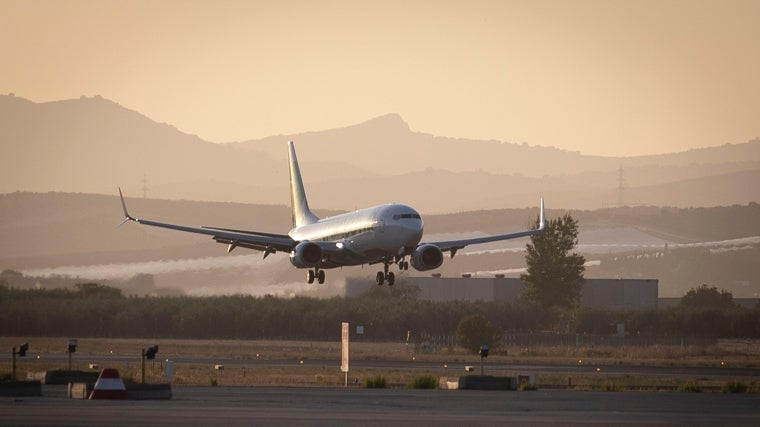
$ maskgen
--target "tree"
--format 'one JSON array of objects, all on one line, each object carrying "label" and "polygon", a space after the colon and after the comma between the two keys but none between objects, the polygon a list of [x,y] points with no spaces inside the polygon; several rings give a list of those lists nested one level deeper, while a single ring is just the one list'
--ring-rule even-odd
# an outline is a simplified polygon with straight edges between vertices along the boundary
[{"label": "tree", "polygon": [[481,315],[470,315],[462,319],[459,324],[456,331],[457,343],[462,347],[475,354],[477,353],[482,344],[489,344],[493,349],[498,345],[501,333],[498,328],[492,325],[491,322]]},{"label": "tree", "polygon": [[715,287],[709,287],[705,284],[695,288],[691,289],[681,298],[681,305],[685,307],[704,309],[722,309],[734,307],[733,297],[731,292],[724,289],[720,291]]},{"label": "tree", "polygon": [[79,295],[85,298],[122,298],[121,290],[96,283],[77,283],[75,286]]},{"label": "tree", "polygon": [[560,218],[548,221],[543,232],[531,237],[531,242],[526,247],[527,253],[526,257],[527,271],[519,277],[526,287],[522,297],[550,310],[555,309],[562,311],[573,312],[580,306],[580,294],[583,283],[583,277],[585,258],[579,254],[570,252],[577,245],[578,223],[568,213]]}]

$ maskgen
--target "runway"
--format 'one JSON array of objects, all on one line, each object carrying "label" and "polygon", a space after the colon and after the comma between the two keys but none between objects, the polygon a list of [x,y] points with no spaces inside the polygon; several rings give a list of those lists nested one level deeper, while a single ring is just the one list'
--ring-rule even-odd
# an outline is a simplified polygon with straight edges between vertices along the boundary
[{"label": "runway", "polygon": [[0,425],[52,426],[71,425],[150,425],[154,426],[257,425],[496,425],[512,424],[519,425],[711,425],[760,426],[760,394],[689,393],[589,392],[551,390],[547,391],[503,391],[311,388],[233,387],[174,387],[174,399],[167,401],[91,401],[65,398],[65,386],[43,386],[43,397],[5,398],[0,399]]}]

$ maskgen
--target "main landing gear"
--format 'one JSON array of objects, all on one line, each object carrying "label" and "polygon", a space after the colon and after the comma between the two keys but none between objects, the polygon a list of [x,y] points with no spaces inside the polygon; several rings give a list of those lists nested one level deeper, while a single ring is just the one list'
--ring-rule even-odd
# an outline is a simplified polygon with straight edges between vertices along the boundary
[{"label": "main landing gear", "polygon": [[395,282],[395,273],[387,271],[387,265],[384,272],[378,272],[376,276],[376,281],[379,287],[381,286],[387,281],[388,286],[393,286]]},{"label": "main landing gear", "polygon": [[315,270],[308,270],[307,273],[307,281],[309,284],[313,284],[316,278],[319,284],[324,284],[325,280],[325,274],[324,270],[320,270],[317,268],[313,269]]},{"label": "main landing gear", "polygon": [[[387,282],[388,286],[393,286],[395,282],[395,275],[393,272],[389,272],[389,267],[391,263],[386,259],[384,262],[384,271],[378,272],[376,276],[376,282],[378,286],[382,286],[383,284]],[[408,270],[410,264],[402,258],[396,261],[400,271]]]}]

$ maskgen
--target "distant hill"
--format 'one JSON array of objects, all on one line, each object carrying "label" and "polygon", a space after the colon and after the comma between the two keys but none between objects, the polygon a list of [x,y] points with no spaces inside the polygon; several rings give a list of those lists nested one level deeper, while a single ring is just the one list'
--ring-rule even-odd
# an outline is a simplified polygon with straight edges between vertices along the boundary
[{"label": "distant hill", "polygon": [[585,209],[614,206],[618,201],[619,169],[623,167],[623,201],[628,204],[651,204],[687,207],[739,204],[760,200],[760,186],[747,186],[760,172],[760,140],[662,155],[624,158],[593,156],[546,147],[491,141],[456,139],[416,132],[399,116],[393,113],[344,128],[273,137],[237,143],[216,144],[182,132],[170,125],[155,122],[137,112],[98,96],[38,104],[16,96],[0,95],[0,142],[4,150],[0,160],[0,194],[21,191],[47,192],[52,191],[115,194],[117,186],[122,186],[128,196],[142,196],[144,184],[149,197],[157,198],[286,205],[289,201],[285,141],[295,140],[312,206],[343,210],[390,201],[407,202],[427,213],[444,213],[464,210],[535,206],[540,195],[546,198],[548,206]]}]

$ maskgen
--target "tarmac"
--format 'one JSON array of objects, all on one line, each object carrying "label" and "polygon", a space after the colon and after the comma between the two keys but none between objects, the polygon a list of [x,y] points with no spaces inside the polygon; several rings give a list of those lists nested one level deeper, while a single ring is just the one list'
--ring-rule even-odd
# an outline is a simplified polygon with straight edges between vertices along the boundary
[{"label": "tarmac", "polygon": [[760,426],[760,394],[689,393],[669,392],[597,392],[554,390],[522,391],[426,390],[343,388],[212,387],[173,387],[173,399],[158,401],[92,401],[66,398],[66,386],[45,385],[42,397],[0,398],[0,425],[48,426],[87,425],[107,426],[136,425],[166,426],[251,425],[471,425],[622,425]]}]

